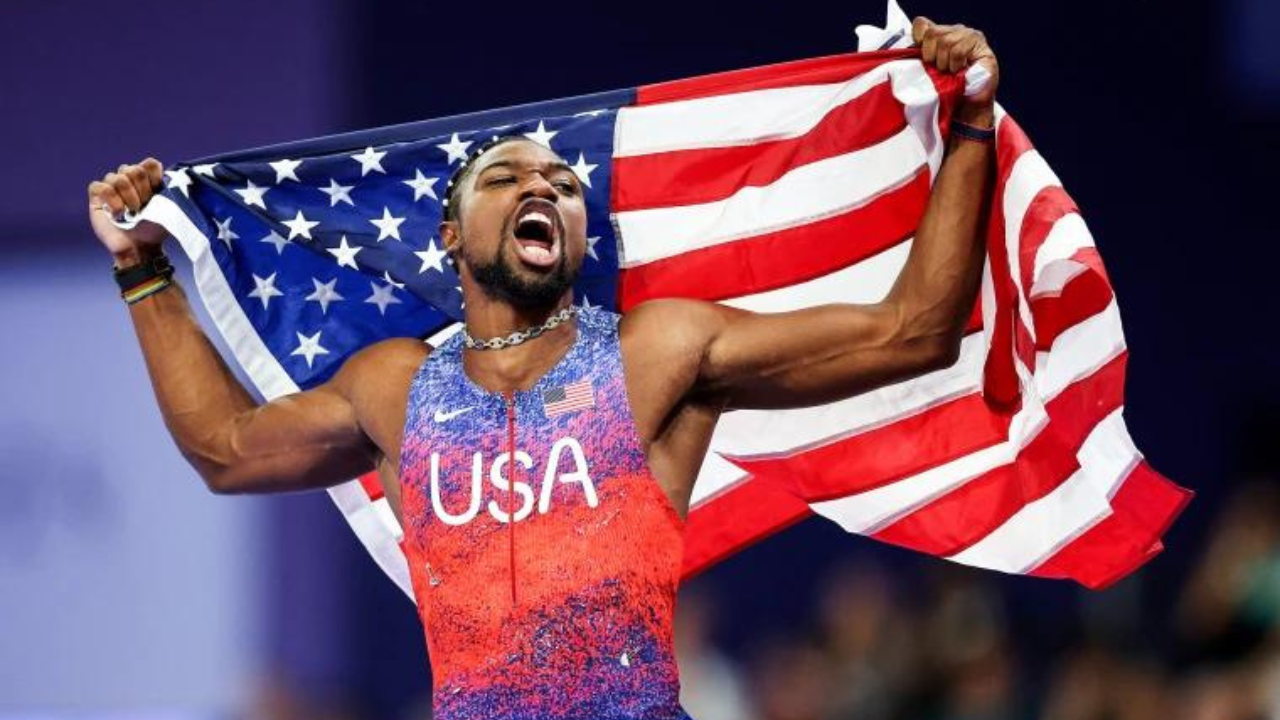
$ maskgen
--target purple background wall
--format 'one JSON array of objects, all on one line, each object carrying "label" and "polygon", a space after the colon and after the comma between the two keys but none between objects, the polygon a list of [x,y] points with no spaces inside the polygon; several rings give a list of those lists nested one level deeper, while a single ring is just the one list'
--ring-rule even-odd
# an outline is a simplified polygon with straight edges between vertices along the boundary
[{"label": "purple background wall", "polygon": [[[0,12],[0,136],[7,140],[0,180],[0,317],[10,335],[0,359],[0,483],[10,496],[0,506],[0,714],[69,710],[230,712],[267,683],[299,688],[328,707],[359,707],[376,717],[398,717],[428,684],[421,637],[411,606],[365,557],[322,495],[226,500],[206,495],[164,435],[127,322],[84,218],[84,185],[105,171],[148,154],[169,160],[302,137],[847,50],[855,22],[880,20],[882,3],[778,2],[727,17],[723,3],[567,4],[517,8],[414,2],[223,2],[195,6],[151,0],[108,6],[58,0],[8,2]],[[1280,256],[1273,219],[1280,11],[1262,0],[1153,6],[1145,3],[908,3],[907,11],[983,27],[1005,66],[1001,101],[1017,116],[1083,209],[1117,286],[1132,354],[1126,415],[1135,438],[1157,468],[1201,494],[1169,539],[1170,551],[1119,596],[1158,606],[1162,590],[1194,554],[1228,477],[1244,461],[1238,449],[1243,418],[1277,404],[1274,275]],[[726,644],[743,646],[760,633],[801,623],[820,570],[857,547],[911,573],[923,560],[842,537],[813,522],[750,551],[698,582],[737,601],[724,609]],[[1010,580],[999,583],[1018,614],[1049,618],[1089,601],[1066,585]]]}]

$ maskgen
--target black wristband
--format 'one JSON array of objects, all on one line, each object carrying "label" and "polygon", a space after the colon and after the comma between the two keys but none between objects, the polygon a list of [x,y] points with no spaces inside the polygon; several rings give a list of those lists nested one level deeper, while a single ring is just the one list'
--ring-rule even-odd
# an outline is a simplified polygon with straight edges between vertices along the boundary
[{"label": "black wristband", "polygon": [[167,256],[161,253],[134,265],[124,268],[116,268],[113,274],[122,294],[127,292],[157,278],[171,279],[174,269]]},{"label": "black wristband", "polygon": [[981,128],[958,121],[952,120],[950,124],[951,135],[958,138],[977,142],[988,143],[994,142],[996,131],[994,126],[991,128]]}]

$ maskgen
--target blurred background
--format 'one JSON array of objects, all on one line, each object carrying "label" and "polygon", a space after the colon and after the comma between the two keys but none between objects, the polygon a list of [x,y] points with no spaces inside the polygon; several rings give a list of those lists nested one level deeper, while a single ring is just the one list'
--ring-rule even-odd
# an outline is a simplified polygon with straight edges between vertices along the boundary
[{"label": "blurred background", "polygon": [[[68,0],[6,0],[0,7],[0,135],[8,138],[0,179],[0,326],[9,331],[0,360],[0,718],[425,720],[429,715],[429,670],[415,608],[371,563],[324,494],[232,499],[211,497],[173,448],[160,421],[125,312],[85,218],[85,185],[120,163],[154,155],[170,162],[262,144],[851,50],[854,24],[883,20],[881,0],[752,4],[678,2],[496,4],[337,0],[87,3]],[[1011,2],[907,0],[906,11],[984,28],[1002,60],[1001,101],[1019,120],[1080,205],[1107,262],[1122,307],[1131,352],[1126,413],[1130,431],[1155,468],[1199,495],[1166,538],[1167,550],[1136,575],[1103,592],[970,570],[855,538],[813,519],[722,564],[684,586],[677,626],[688,708],[698,720],[1280,719],[1280,369],[1274,289],[1280,257],[1273,168],[1280,155],[1280,7],[1274,0]]]}]

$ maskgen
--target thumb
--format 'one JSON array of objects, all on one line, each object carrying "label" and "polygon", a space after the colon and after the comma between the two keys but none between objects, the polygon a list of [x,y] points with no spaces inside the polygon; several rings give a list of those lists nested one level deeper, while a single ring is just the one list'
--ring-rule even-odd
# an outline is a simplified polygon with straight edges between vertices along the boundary
[{"label": "thumb", "polygon": [[917,16],[912,23],[912,38],[914,44],[920,44],[929,28],[933,27],[935,23],[926,17],[922,16]]}]

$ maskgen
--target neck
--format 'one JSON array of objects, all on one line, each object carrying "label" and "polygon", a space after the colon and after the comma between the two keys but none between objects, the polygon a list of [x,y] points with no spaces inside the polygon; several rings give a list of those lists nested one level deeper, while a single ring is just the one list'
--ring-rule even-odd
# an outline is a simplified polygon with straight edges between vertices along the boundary
[{"label": "neck", "polygon": [[[489,390],[502,391],[529,388],[566,353],[576,337],[576,320],[571,320],[521,344],[497,350],[463,350],[464,369],[474,381]],[[514,332],[541,325],[551,316],[571,304],[572,292],[567,292],[553,304],[539,307],[519,306],[491,296],[464,281],[464,321],[468,332],[477,339],[504,337]]]}]

